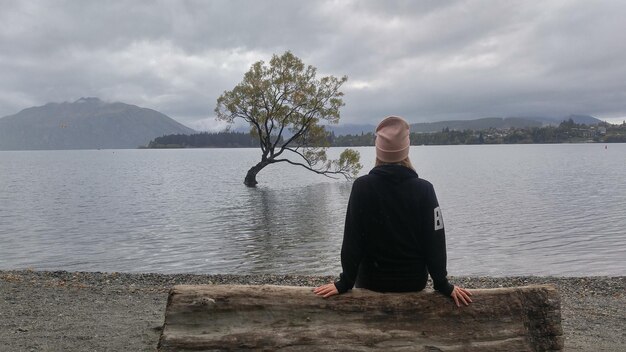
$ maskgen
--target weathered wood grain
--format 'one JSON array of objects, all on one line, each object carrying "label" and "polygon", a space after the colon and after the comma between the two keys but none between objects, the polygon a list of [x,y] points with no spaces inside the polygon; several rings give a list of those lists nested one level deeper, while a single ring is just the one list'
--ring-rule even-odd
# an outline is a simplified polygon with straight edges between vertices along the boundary
[{"label": "weathered wood grain", "polygon": [[563,346],[559,295],[554,286],[530,286],[511,288],[472,290],[474,303],[467,307],[458,308],[450,299],[432,291],[413,293],[391,293],[383,294],[359,289],[327,299],[319,298],[312,293],[312,288],[276,286],[203,285],[199,286],[175,286],[170,292],[165,315],[165,323],[159,343],[159,351],[206,351],[237,350],[286,351],[511,351],[561,351]]}]

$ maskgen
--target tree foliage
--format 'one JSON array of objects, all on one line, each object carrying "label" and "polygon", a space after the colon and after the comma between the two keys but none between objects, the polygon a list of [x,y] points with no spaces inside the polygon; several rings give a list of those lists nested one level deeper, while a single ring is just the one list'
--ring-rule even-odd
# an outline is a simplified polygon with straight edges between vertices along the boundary
[{"label": "tree foliage", "polygon": [[314,172],[328,176],[341,175],[349,179],[355,176],[361,168],[358,152],[351,150],[345,150],[338,160],[332,161],[327,159],[326,150],[329,145],[328,133],[322,124],[337,124],[340,118],[340,108],[344,105],[340,88],[347,80],[346,76],[339,78],[328,76],[316,79],[316,68],[306,65],[289,51],[280,56],[274,55],[268,65],[262,61],[254,63],[241,82],[234,89],[224,92],[217,100],[216,113],[217,119],[231,123],[238,119],[244,119],[251,127],[250,133],[257,138],[261,149],[261,161],[249,170],[244,183],[249,186],[253,186],[257,183],[256,174],[266,166],[273,163],[282,162],[300,166]]}]

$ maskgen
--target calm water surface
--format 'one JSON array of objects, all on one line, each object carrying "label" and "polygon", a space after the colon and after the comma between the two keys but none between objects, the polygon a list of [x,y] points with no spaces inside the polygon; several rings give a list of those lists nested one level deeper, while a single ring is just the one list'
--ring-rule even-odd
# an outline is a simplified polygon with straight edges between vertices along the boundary
[{"label": "calm water surface", "polygon": [[[0,152],[0,269],[17,269],[146,272],[177,273],[181,272],[212,273],[337,274],[340,270],[339,254],[346,206],[352,184],[341,180],[332,180],[289,165],[272,165],[259,174],[259,187],[251,189],[241,184],[246,170],[258,160],[259,152],[255,149],[197,149],[193,150],[113,150]],[[575,144],[571,145],[516,145],[412,147],[411,157],[420,175],[434,184],[444,216],[447,234],[449,273],[455,275],[626,275],[626,144]],[[374,148],[359,148],[366,173],[373,166]],[[330,154],[337,155],[342,149],[332,149]]]}]

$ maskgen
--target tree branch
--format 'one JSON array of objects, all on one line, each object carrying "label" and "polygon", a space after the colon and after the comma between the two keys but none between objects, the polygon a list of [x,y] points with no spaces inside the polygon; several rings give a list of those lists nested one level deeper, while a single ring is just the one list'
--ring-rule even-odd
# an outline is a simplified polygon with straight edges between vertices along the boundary
[{"label": "tree branch", "polygon": [[307,162],[307,164],[311,167],[313,167],[313,165],[310,160],[306,158],[303,154],[295,149],[291,148],[285,148],[285,150],[290,151],[298,155]]},{"label": "tree branch", "polygon": [[268,150],[267,146],[265,145],[262,133],[261,127],[257,121],[251,117],[246,113],[243,113],[242,116],[246,121],[254,125],[254,126],[257,130],[257,132],[261,148],[263,153],[263,157],[266,157]]},{"label": "tree branch", "polygon": [[[287,124],[287,119],[296,111],[305,104],[300,104],[298,105],[293,107],[288,114],[284,115],[286,116],[281,120],[281,127],[279,131],[278,136],[275,142],[272,146],[272,150],[274,150],[280,140],[280,136],[281,136]],[[285,146],[289,144],[291,140],[290,141],[282,145],[284,145]],[[280,155],[281,152],[282,154],[282,147],[281,150],[276,156]],[[293,135],[292,138],[290,139],[293,139]]]},{"label": "tree branch", "polygon": [[[313,118],[313,115],[307,118],[305,117],[303,121],[302,125],[299,130],[282,145],[278,153],[274,155],[277,156],[281,155],[283,151],[287,148],[289,144],[297,138],[303,135],[303,134],[308,128],[310,123]],[[313,110],[308,111],[312,113]]]},{"label": "tree branch", "polygon": [[349,175],[347,175],[347,173],[343,171],[339,171],[321,170],[315,169],[304,164],[292,161],[288,159],[274,159],[273,161],[274,163],[281,162],[286,162],[290,164],[303,167],[308,170],[313,172],[333,179],[337,179],[337,177],[330,176],[333,175],[341,175],[345,177],[346,179],[350,179]]}]

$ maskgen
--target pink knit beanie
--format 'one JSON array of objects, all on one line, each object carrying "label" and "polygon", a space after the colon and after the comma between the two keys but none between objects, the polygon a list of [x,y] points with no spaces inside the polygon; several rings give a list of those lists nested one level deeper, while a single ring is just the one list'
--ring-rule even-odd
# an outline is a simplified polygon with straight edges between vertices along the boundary
[{"label": "pink knit beanie", "polygon": [[410,147],[409,130],[409,125],[402,117],[390,116],[382,120],[376,128],[376,137],[375,141],[376,153],[377,158],[384,162],[392,163],[400,161],[408,157]]}]

